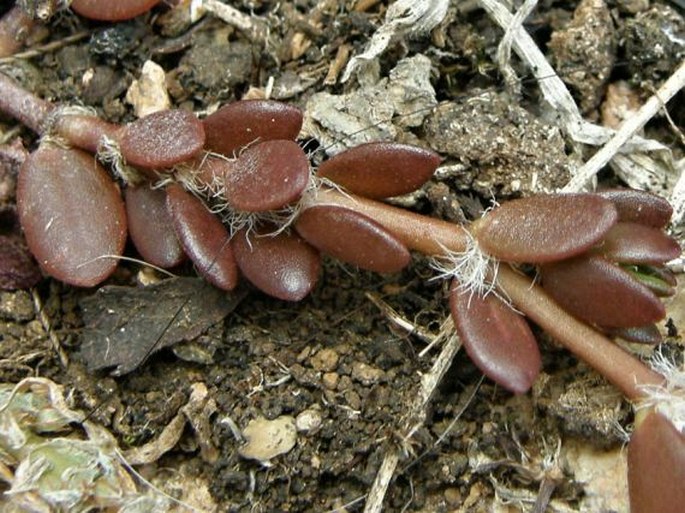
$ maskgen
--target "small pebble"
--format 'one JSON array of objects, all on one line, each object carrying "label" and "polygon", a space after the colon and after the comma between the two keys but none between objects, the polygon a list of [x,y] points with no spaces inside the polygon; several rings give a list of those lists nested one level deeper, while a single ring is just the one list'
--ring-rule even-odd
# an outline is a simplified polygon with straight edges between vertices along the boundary
[{"label": "small pebble", "polygon": [[335,390],[338,384],[340,377],[337,373],[333,372],[326,372],[322,377],[322,382],[324,387],[329,390]]},{"label": "small pebble", "polygon": [[369,386],[378,383],[383,378],[384,374],[382,370],[361,362],[355,362],[352,367],[352,371],[351,375],[353,379],[358,381],[364,385]]},{"label": "small pebble", "polygon": [[318,371],[328,372],[336,370],[339,359],[338,353],[332,349],[322,349],[311,358],[311,366]]},{"label": "small pebble", "polygon": [[319,409],[311,408],[300,413],[296,418],[295,423],[298,432],[311,432],[319,428],[322,422],[322,415]]},{"label": "small pebble", "polygon": [[243,435],[248,442],[238,449],[239,454],[245,458],[257,460],[261,462],[266,462],[279,455],[287,453],[295,446],[297,439],[297,432],[295,420],[292,416],[281,416],[271,421],[261,417],[250,421],[248,425],[243,431]]},{"label": "small pebble", "polygon": [[0,292],[0,318],[20,322],[25,322],[33,319],[35,315],[33,302],[30,293],[23,290],[12,292]]}]

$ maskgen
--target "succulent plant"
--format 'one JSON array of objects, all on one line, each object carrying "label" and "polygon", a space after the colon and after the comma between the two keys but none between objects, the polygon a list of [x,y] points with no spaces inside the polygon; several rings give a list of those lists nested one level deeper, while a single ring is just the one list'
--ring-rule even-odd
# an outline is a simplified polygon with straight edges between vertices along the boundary
[{"label": "succulent plant", "polygon": [[[659,338],[653,326],[666,315],[660,297],[673,293],[673,279],[663,265],[680,254],[679,245],[662,231],[672,212],[667,201],[645,192],[614,190],[594,194],[544,195],[514,200],[494,208],[469,226],[460,226],[395,207],[379,200],[418,189],[431,177],[441,158],[431,150],[395,143],[369,143],[330,157],[314,173],[303,149],[294,141],[303,119],[298,110],[272,101],[246,101],[224,107],[201,122],[191,113],[165,110],[121,127],[81,114],[62,110],[36,98],[0,74],[0,109],[41,133],[47,132],[91,153],[105,146],[118,152],[117,167],[141,167],[141,171],[124,172],[126,211],[117,186],[88,152],[43,142],[22,167],[18,193],[19,215],[30,248],[44,272],[77,286],[92,286],[108,278],[123,250],[127,227],[141,255],[160,267],[175,267],[187,255],[203,277],[216,286],[231,291],[242,275],[257,288],[279,299],[298,301],[310,293],[317,283],[323,254],[375,272],[396,272],[409,265],[411,250],[446,261],[452,281],[449,294],[450,311],[468,354],[485,375],[514,394],[528,391],[541,370],[540,352],[527,320],[533,321],[637,402],[647,397],[646,387],[662,387],[665,378],[606,338],[607,333],[656,343]],[[641,436],[636,435],[634,466],[643,466]],[[668,442],[682,448],[682,437],[667,435]],[[534,285],[529,268],[539,275],[543,286]],[[633,478],[634,488],[646,483]],[[156,176],[164,179],[151,189]],[[682,474],[682,462],[674,463]]]}]

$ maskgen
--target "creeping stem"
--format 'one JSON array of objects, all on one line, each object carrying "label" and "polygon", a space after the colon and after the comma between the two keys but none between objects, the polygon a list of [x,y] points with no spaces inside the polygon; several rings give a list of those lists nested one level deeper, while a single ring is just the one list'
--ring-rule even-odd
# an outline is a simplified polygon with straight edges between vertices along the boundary
[{"label": "creeping stem", "polygon": [[[502,265],[498,271],[497,284],[506,297],[510,298],[516,307],[553,337],[561,344],[600,373],[631,400],[637,401],[644,397],[643,387],[647,385],[659,385],[664,382],[664,378],[610,340],[587,325],[571,316],[558,305],[538,286],[528,278],[515,272],[511,267]],[[470,236],[463,227],[441,220],[433,219],[372,200],[346,194],[333,190],[322,190],[313,198],[309,200],[308,206],[319,205],[337,205],[352,209],[374,219],[406,244],[411,249],[432,256],[442,255],[447,251],[459,253],[465,251]]]},{"label": "creeping stem", "polygon": [[0,72],[0,111],[16,119],[35,132],[42,135],[43,124],[48,115],[54,108],[50,103],[39,98],[25,89],[16,82],[4,74]]},{"label": "creeping stem", "polygon": [[617,345],[587,325],[568,314],[538,286],[532,283],[530,279],[517,273],[508,266],[500,266],[497,278],[498,286],[527,317],[536,323],[561,344],[600,373],[609,381],[623,392],[626,397],[633,401],[637,401],[644,397],[644,385],[662,385],[664,378]]},{"label": "creeping stem", "polygon": [[328,189],[319,191],[314,198],[308,201],[307,206],[322,205],[334,205],[341,206],[354,210],[367,216],[382,225],[410,249],[432,256],[444,255],[446,251],[459,253],[466,250],[470,236],[463,227],[443,220],[436,219],[390,206],[381,202]]}]

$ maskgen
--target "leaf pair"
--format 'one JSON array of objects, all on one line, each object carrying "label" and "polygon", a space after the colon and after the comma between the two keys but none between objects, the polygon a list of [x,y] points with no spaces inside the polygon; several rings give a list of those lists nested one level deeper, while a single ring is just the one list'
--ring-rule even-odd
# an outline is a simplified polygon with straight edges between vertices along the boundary
[{"label": "leaf pair", "polygon": [[[389,142],[377,142],[364,144],[345,151],[324,162],[318,169],[317,176],[334,182],[348,192],[373,199],[382,199],[409,193],[421,187],[433,174],[441,158],[431,151],[413,146]],[[403,242],[374,219],[352,209],[341,206],[320,204],[306,209],[299,217],[295,225],[297,231],[309,242],[323,252],[337,259],[374,272],[397,272],[410,263],[410,253]]]},{"label": "leaf pair", "polygon": [[[472,233],[483,251],[504,261],[538,264],[544,289],[566,310],[583,321],[630,340],[653,343],[661,339],[653,323],[665,317],[665,308],[654,291],[671,292],[672,276],[660,266],[680,254],[679,245],[661,230],[670,217],[670,205],[664,200],[650,194],[633,191],[607,191],[601,194],[551,195],[514,200],[493,210],[473,225]],[[524,320],[497,298],[490,296],[486,298],[470,297],[455,281],[450,294],[452,314],[468,353],[485,374],[509,390],[516,392],[527,391],[539,371],[539,353],[533,337]],[[627,271],[616,264],[630,264],[650,274]]]},{"label": "leaf pair", "polygon": [[226,290],[231,290],[237,285],[238,270],[259,289],[276,298],[291,301],[297,301],[308,295],[316,284],[320,269],[320,258],[318,252],[299,238],[291,234],[270,235],[264,231],[248,234],[247,230],[240,230],[232,239],[218,217],[209,211],[202,201],[175,184],[167,187],[167,205],[180,241],[185,251],[194,263],[199,273],[212,284]]},{"label": "leaf pair", "polygon": [[179,184],[172,184],[163,189],[152,189],[146,185],[127,189],[126,198],[131,238],[139,251],[146,261],[164,268],[176,267],[189,255],[198,272],[208,281],[223,290],[232,290],[238,284],[238,270],[259,289],[277,298],[292,301],[300,300],[310,292],[317,282],[320,266],[320,258],[317,252],[298,237],[289,234],[269,235],[264,230],[248,235],[246,230],[241,230],[231,239],[227,230],[218,217],[207,208],[203,201],[184,190]]},{"label": "leaf pair", "polygon": [[[604,191],[601,196],[610,200],[617,210],[618,220],[603,237],[601,242],[584,254],[570,259],[540,266],[543,288],[565,309],[583,321],[606,330],[618,329],[618,334],[622,334],[634,341],[646,340],[659,341],[655,337],[653,324],[665,316],[665,309],[658,296],[673,294],[673,277],[662,265],[667,262],[678,257],[682,251],[676,241],[663,233],[662,229],[670,218],[671,208],[667,201],[653,195],[637,191],[616,191]],[[633,330],[620,331],[628,328]]]}]

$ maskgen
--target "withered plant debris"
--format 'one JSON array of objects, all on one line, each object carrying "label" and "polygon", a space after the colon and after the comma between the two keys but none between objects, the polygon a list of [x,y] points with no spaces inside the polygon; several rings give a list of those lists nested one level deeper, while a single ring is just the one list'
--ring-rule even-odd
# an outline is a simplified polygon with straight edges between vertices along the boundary
[{"label": "withered plant debris", "polygon": [[197,278],[175,278],[142,288],[115,286],[101,287],[96,293],[82,300],[81,305],[85,325],[81,334],[82,346],[80,355],[90,371],[114,367],[113,375],[121,375],[133,371],[154,352],[182,341],[193,339],[224,318],[236,308],[245,295],[245,291],[241,289],[228,293],[219,290]]}]

